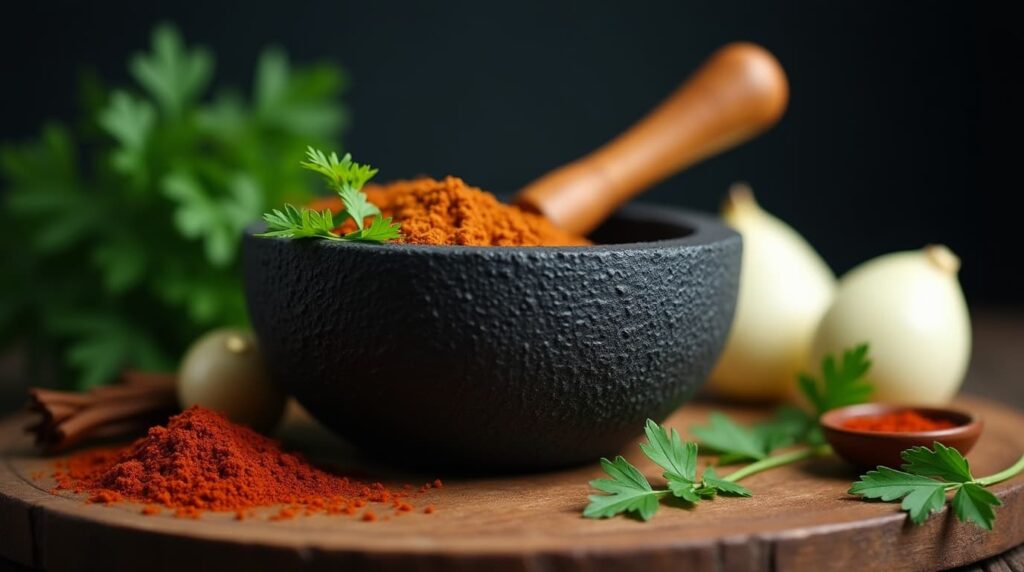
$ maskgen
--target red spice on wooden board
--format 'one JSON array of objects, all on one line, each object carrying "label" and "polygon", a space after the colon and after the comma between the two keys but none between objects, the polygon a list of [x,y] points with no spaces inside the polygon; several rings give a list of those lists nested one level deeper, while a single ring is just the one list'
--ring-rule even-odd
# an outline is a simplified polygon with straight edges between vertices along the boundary
[{"label": "red spice on wooden board", "polygon": [[[233,512],[239,520],[251,516],[250,508],[285,504],[271,519],[282,520],[310,514],[357,514],[371,503],[387,503],[394,507],[412,507],[410,492],[393,490],[384,484],[334,474],[315,467],[300,455],[283,451],[280,444],[246,427],[234,424],[219,414],[200,407],[193,407],[170,419],[167,426],[152,427],[146,436],[125,447],[86,450],[59,462],[55,473],[56,489],[88,494],[88,501],[107,504],[126,500],[144,503],[142,514],[156,514],[155,508],[161,506],[174,510],[174,516],[197,519],[205,511]],[[437,480],[432,487],[441,488]]]},{"label": "red spice on wooden board", "polygon": [[908,409],[874,415],[853,417],[843,422],[842,426],[847,429],[876,432],[895,432],[900,433],[930,431],[952,428],[957,425],[948,419],[929,417],[917,411]]}]

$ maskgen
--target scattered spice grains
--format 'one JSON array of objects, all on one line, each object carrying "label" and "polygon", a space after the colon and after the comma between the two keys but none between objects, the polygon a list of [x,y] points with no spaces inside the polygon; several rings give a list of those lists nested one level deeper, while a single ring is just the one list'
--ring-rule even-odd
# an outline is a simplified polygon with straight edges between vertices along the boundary
[{"label": "scattered spice grains", "polygon": [[[86,450],[59,462],[54,475],[57,485],[53,492],[68,491],[87,494],[88,502],[108,504],[124,501],[143,502],[142,515],[159,514],[163,506],[180,518],[199,518],[205,511],[232,512],[237,520],[251,518],[253,508],[283,505],[270,519],[276,521],[314,514],[351,515],[361,512],[363,521],[376,521],[378,516],[366,507],[371,503],[386,503],[403,512],[413,511],[411,486],[396,492],[379,482],[369,482],[324,471],[312,465],[300,455],[283,451],[279,443],[243,426],[235,425],[219,414],[200,407],[193,407],[170,419],[167,426],[152,427],[146,435],[127,447]],[[438,480],[421,487],[420,491],[443,486]]]},{"label": "scattered spice grains", "polygon": [[924,415],[914,410],[901,410],[877,415],[852,417],[844,422],[842,426],[847,429],[876,432],[912,432],[931,431],[952,428],[956,426],[953,422],[947,419],[932,418]]}]

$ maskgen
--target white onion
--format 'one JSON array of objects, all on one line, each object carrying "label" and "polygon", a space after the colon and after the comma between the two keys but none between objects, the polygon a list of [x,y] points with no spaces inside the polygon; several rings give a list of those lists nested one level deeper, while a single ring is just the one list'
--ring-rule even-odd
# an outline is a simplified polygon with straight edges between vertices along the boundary
[{"label": "white onion", "polygon": [[866,262],[853,269],[840,280],[834,303],[823,319],[815,336],[809,368],[815,371],[822,354],[840,352],[845,348],[866,342],[870,345],[870,355],[873,365],[868,376],[876,388],[872,400],[907,404],[936,405],[948,402],[958,391],[967,369],[971,344],[970,320],[965,300],[957,278],[960,261],[946,246],[932,245],[921,250],[888,254]]},{"label": "white onion", "polygon": [[722,218],[743,236],[743,250],[739,297],[733,326],[721,357],[711,376],[710,387],[722,396],[747,400],[781,399],[790,394],[795,382],[795,375],[804,367],[815,330],[832,299],[835,286],[835,276],[806,240],[787,224],[760,208],[747,185],[733,185],[723,208]]}]

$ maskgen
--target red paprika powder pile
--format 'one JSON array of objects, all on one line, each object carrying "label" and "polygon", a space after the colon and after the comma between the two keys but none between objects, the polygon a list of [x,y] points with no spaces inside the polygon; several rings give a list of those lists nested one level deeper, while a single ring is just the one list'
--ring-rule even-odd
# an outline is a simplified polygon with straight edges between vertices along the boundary
[{"label": "red paprika powder pile", "polygon": [[[286,519],[305,514],[362,514],[364,520],[376,520],[377,514],[369,508],[369,503],[383,503],[377,510],[393,510],[396,515],[412,511],[411,497],[417,493],[409,486],[399,493],[378,482],[368,482],[327,472],[312,465],[300,455],[283,451],[279,443],[243,426],[234,424],[218,413],[199,407],[193,407],[168,420],[168,425],[151,428],[146,436],[126,447],[87,450],[58,463],[56,475],[57,489],[87,494],[90,502],[109,503],[127,500],[145,503],[142,514],[157,514],[163,506],[181,517],[198,517],[204,511],[234,512],[239,519],[248,517],[252,508],[284,504],[272,520]],[[442,485],[436,481],[420,488],[420,492]]]},{"label": "red paprika powder pile", "polygon": [[931,431],[952,428],[956,426],[952,421],[945,419],[931,418],[913,410],[900,410],[877,415],[853,417],[843,423],[844,428],[861,431],[884,432],[914,432]]}]

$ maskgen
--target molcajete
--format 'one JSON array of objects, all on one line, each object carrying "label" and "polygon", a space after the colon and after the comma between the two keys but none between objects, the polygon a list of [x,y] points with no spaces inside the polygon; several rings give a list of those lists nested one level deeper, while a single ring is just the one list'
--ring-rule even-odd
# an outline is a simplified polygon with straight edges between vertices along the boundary
[{"label": "molcajete", "polygon": [[727,336],[736,303],[741,255],[741,237],[711,216],[661,207],[633,206],[622,209],[593,234],[594,246],[560,247],[478,247],[362,244],[255,237],[259,224],[244,237],[245,287],[251,319],[273,377],[320,421],[369,454],[404,463],[452,469],[526,471],[588,462],[614,453],[637,436],[647,417],[660,421],[694,394],[710,371]]}]

